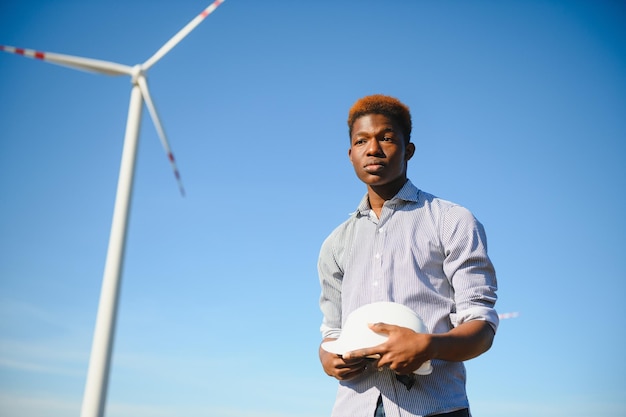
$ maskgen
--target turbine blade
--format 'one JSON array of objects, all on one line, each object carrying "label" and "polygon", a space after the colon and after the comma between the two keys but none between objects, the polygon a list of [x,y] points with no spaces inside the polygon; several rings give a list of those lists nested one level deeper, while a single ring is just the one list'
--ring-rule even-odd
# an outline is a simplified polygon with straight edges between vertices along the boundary
[{"label": "turbine blade", "polygon": [[136,79],[137,84],[139,87],[151,117],[155,126],[163,147],[169,160],[178,184],[182,196],[185,196],[185,191],[180,176],[175,160],[174,156],[169,145],[164,129],[161,123],[155,106],[150,94],[145,76],[139,75]]},{"label": "turbine blade", "polygon": [[167,42],[151,57],[141,66],[146,71],[150,68],[172,49],[196,27],[210,14],[220,5],[226,0],[215,0],[212,4],[205,9],[185,26]]},{"label": "turbine blade", "polygon": [[29,49],[18,48],[5,45],[0,45],[0,51],[11,53],[45,61],[59,65],[81,70],[115,76],[122,75],[132,75],[132,67],[126,65],[105,61],[68,55],[46,52],[37,51]]}]

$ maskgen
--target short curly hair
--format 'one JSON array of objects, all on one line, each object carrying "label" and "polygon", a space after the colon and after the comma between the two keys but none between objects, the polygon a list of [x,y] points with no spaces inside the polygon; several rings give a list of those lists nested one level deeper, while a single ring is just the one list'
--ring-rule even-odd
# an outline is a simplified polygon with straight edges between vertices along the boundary
[{"label": "short curly hair", "polygon": [[376,94],[362,97],[354,103],[350,110],[347,122],[349,127],[349,135],[352,136],[352,130],[354,122],[360,117],[371,114],[379,114],[387,117],[397,123],[400,127],[407,143],[409,142],[412,128],[412,124],[410,111],[408,107],[397,99],[393,97],[380,94]]}]

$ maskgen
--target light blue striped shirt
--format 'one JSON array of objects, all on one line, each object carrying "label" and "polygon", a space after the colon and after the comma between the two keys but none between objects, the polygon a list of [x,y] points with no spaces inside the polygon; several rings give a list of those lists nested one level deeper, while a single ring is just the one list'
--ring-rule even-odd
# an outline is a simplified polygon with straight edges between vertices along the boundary
[{"label": "light blue striped shirt", "polygon": [[[320,307],[323,314],[322,337],[339,337],[343,323],[350,312],[365,304],[380,301],[392,301],[404,304],[411,308],[420,316],[430,333],[443,333],[464,322],[471,320],[485,320],[496,330],[499,322],[495,308],[497,284],[494,268],[487,254],[486,236],[483,227],[467,209],[419,190],[408,180],[395,197],[385,202],[379,219],[371,210],[367,194],[362,200],[357,210],[326,239],[321,249],[318,265],[321,288]],[[336,417],[373,417],[378,397],[382,394],[386,417],[412,417],[452,411],[469,406],[465,388],[465,368],[462,362],[432,360],[433,372],[425,376],[416,376],[417,381],[410,391],[398,382],[390,370],[369,370],[355,379],[340,382],[332,415]]]}]

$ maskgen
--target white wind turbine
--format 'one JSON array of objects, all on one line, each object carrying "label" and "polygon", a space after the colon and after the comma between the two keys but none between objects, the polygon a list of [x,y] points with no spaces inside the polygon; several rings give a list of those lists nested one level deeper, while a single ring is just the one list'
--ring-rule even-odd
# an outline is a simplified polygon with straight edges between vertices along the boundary
[{"label": "white wind turbine", "polygon": [[114,76],[123,75],[131,75],[132,87],[117,190],[108,249],[96,322],[87,378],[82,406],[81,417],[101,417],[104,413],[119,294],[119,287],[125,247],[129,209],[131,200],[137,147],[143,104],[145,102],[163,146],[166,152],[183,195],[184,191],[175,161],[148,89],[146,72],[183,39],[225,0],[216,0],[192,20],[159,49],[155,54],[142,64],[131,66],[105,61],[74,56],[23,49],[0,45],[0,51],[17,54],[81,70]]}]

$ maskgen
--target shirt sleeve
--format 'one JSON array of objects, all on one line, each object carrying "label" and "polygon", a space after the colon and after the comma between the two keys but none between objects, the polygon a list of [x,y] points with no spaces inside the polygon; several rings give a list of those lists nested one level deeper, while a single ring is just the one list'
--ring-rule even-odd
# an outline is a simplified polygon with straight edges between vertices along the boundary
[{"label": "shirt sleeve", "polygon": [[323,315],[323,320],[320,329],[323,338],[338,338],[341,332],[341,292],[343,273],[337,261],[334,248],[335,237],[336,233],[332,233],[324,242],[321,248],[318,263],[318,272],[321,288],[321,292],[319,304]]},{"label": "shirt sleeve", "polygon": [[444,271],[454,289],[456,310],[451,313],[450,318],[454,327],[471,320],[483,320],[489,322],[495,333],[499,323],[498,315],[494,307],[497,299],[497,281],[494,267],[487,253],[487,243],[485,231],[481,223],[474,217],[470,211],[460,206],[452,206],[446,213],[441,227],[442,241],[445,253]]}]

